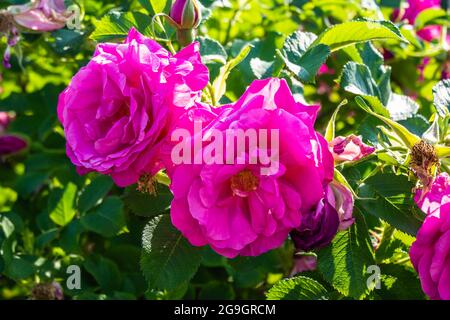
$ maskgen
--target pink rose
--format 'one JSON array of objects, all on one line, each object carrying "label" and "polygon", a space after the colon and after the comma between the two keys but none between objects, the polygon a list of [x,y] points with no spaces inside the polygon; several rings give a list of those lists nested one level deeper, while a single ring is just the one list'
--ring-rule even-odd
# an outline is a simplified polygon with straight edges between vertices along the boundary
[{"label": "pink rose", "polygon": [[330,150],[332,153],[334,158],[336,162],[349,161],[356,161],[361,159],[373,153],[376,149],[363,143],[360,136],[351,135],[347,137],[340,136],[332,140],[329,144]]},{"label": "pink rose", "polygon": [[340,221],[338,229],[340,231],[348,229],[354,222],[353,213],[354,201],[353,196],[351,192],[348,188],[341,184],[334,181],[329,184],[327,192],[327,200],[330,205],[335,208],[339,216],[339,221]]},{"label": "pink rose", "polygon": [[425,191],[420,189],[417,191],[414,199],[418,206],[422,211],[428,215],[433,215],[439,217],[440,207],[446,203],[450,202],[450,178],[448,174],[444,172],[438,175],[433,182],[429,190]]},{"label": "pink rose", "polygon": [[45,32],[46,31],[54,31],[63,28],[68,20],[71,16],[71,13],[67,11],[64,0],[38,0],[22,5],[10,6],[7,10],[13,14],[15,22],[19,25],[28,29]]},{"label": "pink rose", "polygon": [[[405,20],[410,24],[414,24],[417,17],[421,12],[427,9],[436,8],[436,9],[440,8],[440,0],[408,0],[406,7],[400,19]],[[439,40],[443,31],[441,26],[433,25],[429,25],[431,26],[426,26],[420,30],[417,31],[417,35],[424,40],[429,42],[433,40]],[[396,19],[399,17],[400,12],[398,9],[394,11],[393,18]],[[447,42],[450,42],[450,37],[447,37]]]},{"label": "pink rose", "polygon": [[186,109],[195,105],[208,81],[208,70],[201,62],[198,43],[194,43],[173,56],[156,42],[131,29],[124,44],[103,43],[98,45],[91,61],[74,76],[69,86],[59,95],[58,116],[64,128],[67,142],[67,153],[72,162],[78,167],[80,173],[95,171],[111,176],[119,186],[126,186],[135,183],[142,174],[152,174],[161,169],[159,148],[171,129],[173,123]]},{"label": "pink rose", "polygon": [[416,271],[418,272],[423,290],[431,299],[440,300],[450,300],[450,204],[446,203],[440,207],[440,214],[436,215],[432,214],[427,216],[417,235],[416,241],[412,245],[409,252],[412,263]]},{"label": "pink rose", "polygon": [[[315,131],[313,127],[319,107],[305,106],[295,101],[285,80],[269,79],[253,82],[244,94],[236,103],[224,106],[218,110],[219,114],[217,118],[205,126],[202,133],[204,147],[203,156],[212,144],[208,138],[220,133],[218,140],[226,144],[222,137],[229,133],[267,130],[269,136],[274,132],[278,132],[278,149],[273,140],[265,147],[258,144],[256,149],[247,148],[241,154],[235,151],[218,153],[217,162],[208,164],[178,164],[171,174],[172,183],[171,187],[174,197],[171,208],[171,217],[173,223],[193,245],[200,246],[209,244],[219,254],[232,258],[238,255],[255,256],[280,246],[286,239],[290,231],[300,225],[302,213],[311,210],[324,196],[324,188],[333,178],[333,160],[324,138]],[[278,154],[278,161],[271,163],[276,169],[261,161],[251,164],[252,155],[265,153],[268,149],[272,150],[271,155]]]}]

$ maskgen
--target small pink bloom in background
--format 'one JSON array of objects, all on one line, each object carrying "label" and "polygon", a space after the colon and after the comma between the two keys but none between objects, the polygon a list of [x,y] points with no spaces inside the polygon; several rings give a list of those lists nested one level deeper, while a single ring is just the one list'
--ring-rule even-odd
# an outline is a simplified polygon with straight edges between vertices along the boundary
[{"label": "small pink bloom in background", "polygon": [[356,161],[361,159],[373,153],[376,149],[363,143],[361,137],[351,135],[347,137],[338,136],[329,143],[330,149],[332,153],[335,160],[339,162],[346,161]]},{"label": "small pink bloom in background", "polygon": [[71,13],[67,11],[64,0],[37,0],[23,5],[17,5],[8,7],[8,11],[13,14],[14,19],[17,24],[23,27],[31,30],[44,32],[57,30],[63,28],[68,20],[71,16]]},{"label": "small pink bloom in background", "polygon": [[450,178],[448,174],[444,172],[438,175],[433,182],[430,189],[426,193],[422,190],[417,191],[414,199],[418,206],[422,211],[428,215],[433,215],[439,218],[439,214],[441,206],[449,202],[450,202]]},{"label": "small pink bloom in background", "polygon": [[193,107],[200,98],[201,91],[209,81],[208,69],[201,62],[198,42],[190,45],[173,56],[156,42],[131,29],[124,44],[103,43],[98,45],[91,61],[74,76],[69,86],[60,94],[58,106],[58,116],[64,128],[67,142],[67,153],[72,162],[77,166],[80,173],[94,171],[112,176],[118,186],[126,186],[135,183],[142,174],[153,174],[161,169],[160,148],[175,122],[188,108]]},{"label": "small pink bloom in background", "polygon": [[296,254],[294,258],[294,265],[292,270],[289,276],[293,276],[299,273],[308,271],[312,271],[316,270],[317,266],[317,256],[314,254]]},{"label": "small pink bloom in background", "polygon": [[354,201],[353,196],[351,192],[348,188],[341,184],[334,181],[329,184],[327,192],[327,200],[336,210],[339,216],[340,223],[339,224],[338,230],[342,231],[348,229],[354,222],[353,213]]},{"label": "small pink bloom in background", "polygon": [[5,132],[9,125],[12,120],[14,120],[14,116],[13,116],[9,113],[8,112],[0,111],[0,135]]},{"label": "small pink bloom in background", "polygon": [[[334,165],[325,140],[313,128],[319,107],[305,106],[295,101],[285,80],[275,79],[268,79],[253,82],[241,98],[235,103],[216,109],[219,114],[217,118],[205,127],[203,136],[208,136],[213,131],[240,130],[279,130],[279,162],[277,171],[265,174],[261,173],[262,164],[237,164],[239,158],[247,158],[248,154],[235,155],[233,164],[220,164],[176,165],[171,175],[171,189],[174,195],[171,208],[171,218],[173,223],[192,244],[198,246],[208,245],[219,254],[232,258],[238,255],[247,256],[256,256],[280,246],[287,238],[290,231],[300,226],[303,213],[309,212],[324,196],[324,187],[332,180]],[[225,153],[221,157],[228,158]]]},{"label": "small pink bloom in background", "polygon": [[[396,19],[401,18],[399,19],[406,20],[410,24],[414,24],[417,17],[421,12],[427,9],[436,8],[436,9],[440,8],[440,0],[408,0],[406,7],[401,17],[399,17],[400,13],[398,9],[394,11],[393,18]],[[424,40],[429,42],[435,40],[439,40],[443,31],[442,26],[429,25],[422,29],[417,31],[417,35]],[[450,43],[450,36],[447,36],[447,42]]]},{"label": "small pink bloom in background", "polygon": [[416,240],[412,245],[409,252],[412,264],[419,275],[423,291],[432,299],[439,300],[450,300],[450,203],[446,203],[440,207],[440,215],[431,214],[427,216],[417,235]]},{"label": "small pink bloom in background", "polygon": [[327,64],[323,64],[319,69],[318,71],[318,75],[329,74],[331,75],[335,73],[335,70],[331,68],[328,67]]}]

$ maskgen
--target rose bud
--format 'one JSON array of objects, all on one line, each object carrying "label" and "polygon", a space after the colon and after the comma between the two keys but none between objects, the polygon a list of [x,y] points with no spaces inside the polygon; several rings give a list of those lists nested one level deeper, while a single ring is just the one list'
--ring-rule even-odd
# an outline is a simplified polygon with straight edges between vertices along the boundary
[{"label": "rose bud", "polygon": [[351,161],[356,161],[361,159],[373,153],[376,149],[363,143],[361,137],[351,135],[347,137],[338,136],[329,143],[330,149],[336,162]]},{"label": "rose bud", "polygon": [[4,135],[6,136],[0,136],[0,157],[10,155],[18,152],[26,148],[27,146],[27,142],[21,138],[16,136],[8,135]]},{"label": "rose bud", "polygon": [[337,232],[340,222],[338,213],[334,207],[325,199],[321,199],[318,203],[311,211],[303,213],[301,223],[299,227],[291,232],[291,237],[294,242],[296,249],[300,251],[308,251],[324,247],[331,243]]},{"label": "rose bud", "polygon": [[339,216],[340,223],[338,229],[340,231],[348,229],[354,222],[354,219],[352,215],[353,212],[354,202],[353,196],[350,190],[343,185],[334,181],[329,184],[327,194],[327,200],[336,210]]},{"label": "rose bud", "polygon": [[195,37],[195,33],[194,29],[198,27],[202,19],[202,15],[200,6],[197,0],[175,0],[172,6],[170,13],[170,19],[172,23],[177,29],[177,40],[183,47],[193,42],[193,40]]}]

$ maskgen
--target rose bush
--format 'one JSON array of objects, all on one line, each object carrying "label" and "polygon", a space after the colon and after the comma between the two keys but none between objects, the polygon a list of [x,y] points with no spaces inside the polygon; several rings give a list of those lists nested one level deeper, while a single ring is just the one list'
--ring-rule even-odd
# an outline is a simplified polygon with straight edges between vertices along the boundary
[{"label": "rose bush", "polygon": [[[143,0],[28,1],[7,0],[0,3],[0,50],[4,55],[0,78],[0,299],[356,299],[449,299],[448,262],[448,211],[450,159],[450,104],[448,8],[440,1],[287,1]],[[74,269],[81,270],[80,286],[66,286]],[[381,272],[373,282],[372,270]]]}]

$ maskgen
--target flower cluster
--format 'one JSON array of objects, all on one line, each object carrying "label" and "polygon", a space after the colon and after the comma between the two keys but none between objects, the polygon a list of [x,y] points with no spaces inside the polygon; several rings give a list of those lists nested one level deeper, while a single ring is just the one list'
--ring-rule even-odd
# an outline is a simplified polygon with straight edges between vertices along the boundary
[{"label": "flower cluster", "polygon": [[[273,78],[253,82],[242,96],[234,103],[215,108],[201,103],[201,92],[208,82],[208,69],[201,62],[198,43],[193,43],[173,55],[152,40],[131,29],[123,44],[99,44],[91,61],[76,74],[67,88],[59,95],[58,116],[65,130],[68,156],[81,173],[94,171],[111,176],[120,187],[135,184],[142,176],[149,177],[165,167],[171,180],[170,187],[174,197],[171,207],[172,222],[194,246],[208,245],[218,253],[230,258],[240,255],[255,256],[279,246],[291,235],[298,252],[306,252],[329,244],[338,231],[346,229],[352,224],[353,195],[346,187],[333,180],[334,162],[345,156],[345,161],[356,161],[374,151],[355,137],[341,138],[344,142],[328,142],[313,128],[320,106],[306,106],[295,100],[285,80]],[[174,148],[173,134],[181,131],[192,136],[182,143],[180,150]],[[175,150],[180,151],[190,162],[174,161]],[[234,139],[239,140],[239,133],[243,133],[244,139],[234,144]],[[271,138],[268,142],[261,133],[269,133]],[[253,136],[258,143],[251,149]],[[237,134],[230,140],[230,134]],[[201,130],[196,132],[199,123]]]}]

